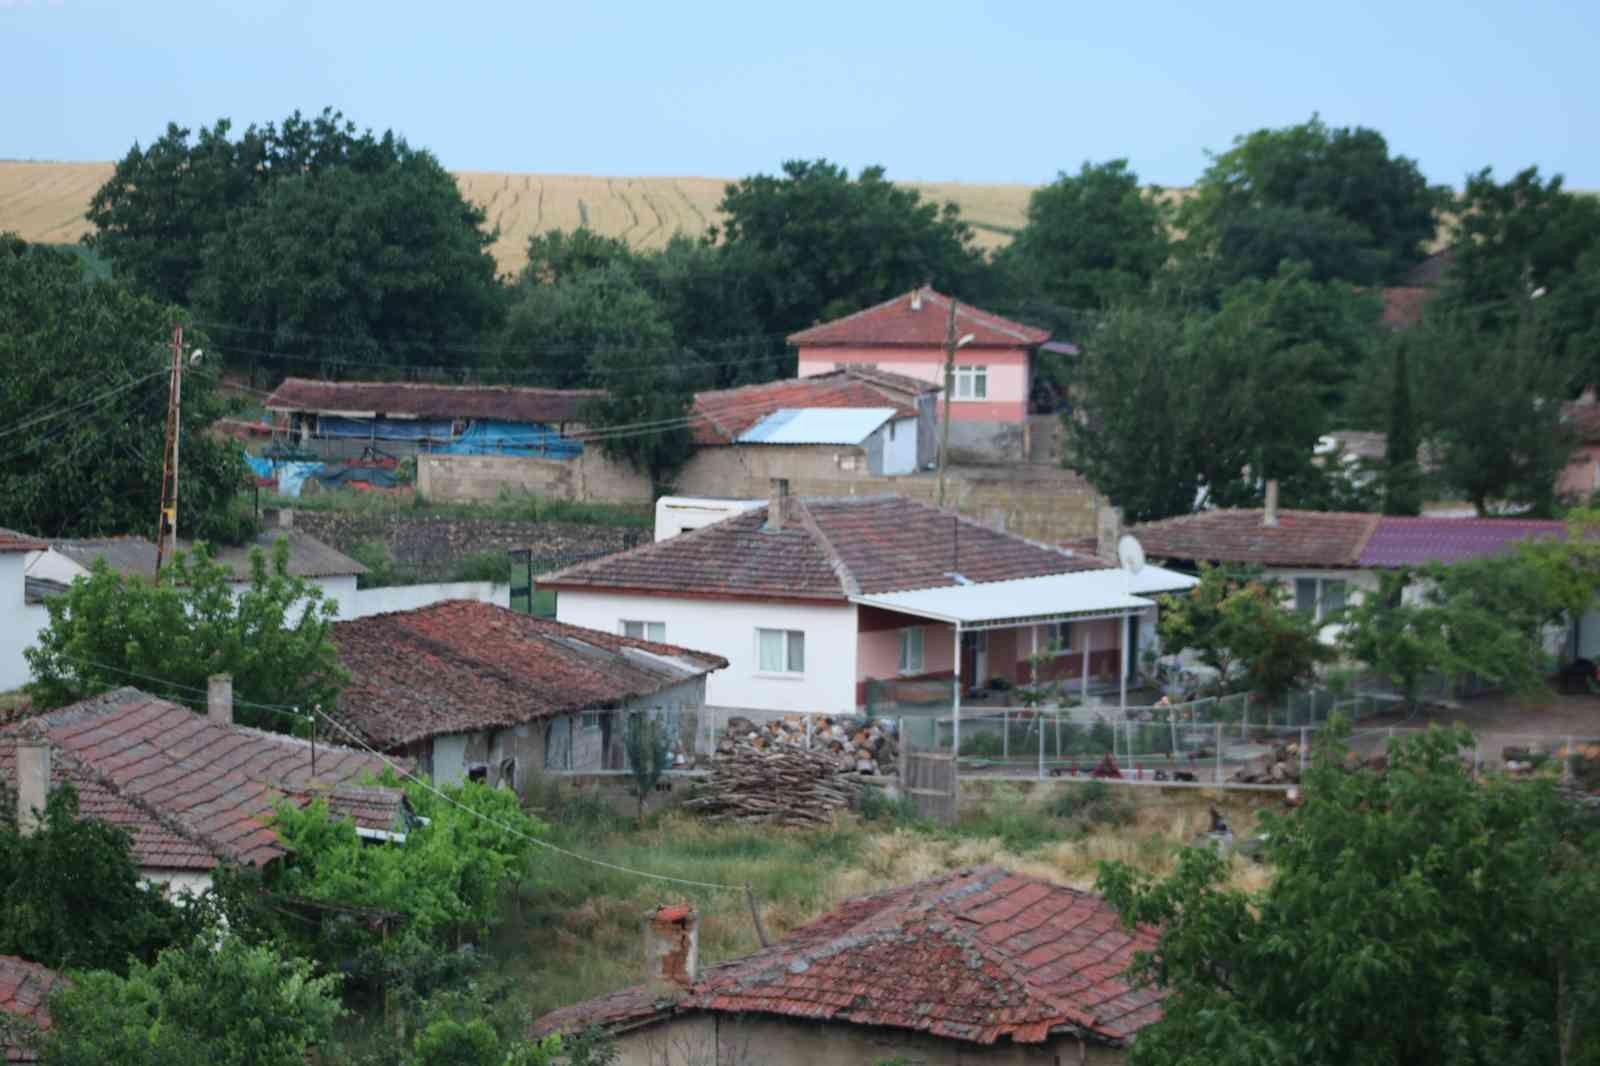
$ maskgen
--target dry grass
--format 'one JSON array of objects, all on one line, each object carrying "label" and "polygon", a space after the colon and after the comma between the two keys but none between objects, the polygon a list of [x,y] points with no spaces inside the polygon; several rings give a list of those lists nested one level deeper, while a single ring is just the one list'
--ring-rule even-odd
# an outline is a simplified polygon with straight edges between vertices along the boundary
[{"label": "dry grass", "polygon": [[[849,816],[831,828],[802,832],[710,826],[684,815],[666,815],[645,831],[591,831],[562,841],[588,854],[627,866],[723,884],[752,884],[762,904],[764,922],[772,937],[782,936],[850,898],[970,866],[992,863],[1084,889],[1092,888],[1100,861],[1118,860],[1157,876],[1173,870],[1178,846],[1193,841],[1208,825],[1207,807],[1216,798],[1194,792],[1163,793],[1139,789],[1133,824],[1075,835],[1062,823],[1059,837],[1020,851],[1009,850],[999,838],[972,832],[862,823]],[[493,949],[504,972],[522,983],[535,1014],[637,982],[639,971],[639,922],[644,913],[662,902],[693,898],[702,912],[701,949],[705,963],[736,957],[759,946],[742,894],[692,889],[629,878],[553,856],[524,891],[520,918],[502,926]],[[1240,836],[1254,829],[1256,814],[1249,798],[1217,800]],[[1233,883],[1251,889],[1266,884],[1265,868],[1235,858]],[[1041,818],[1047,797],[1022,794],[1021,805],[1028,816]]]},{"label": "dry grass", "polygon": [[[617,177],[462,171],[455,174],[465,196],[485,208],[490,226],[499,226],[499,237],[491,248],[503,273],[515,273],[525,262],[528,237],[552,229],[570,230],[585,224],[600,233],[621,237],[637,248],[660,248],[677,232],[698,236],[719,219],[717,208],[729,179],[706,177]],[[84,216],[93,193],[114,171],[111,163],[0,161],[0,232],[15,231],[26,240],[45,243],[73,243],[92,229]],[[1007,242],[1007,232],[1021,226],[1032,185],[905,182],[937,201],[954,200],[974,227],[977,244],[987,249]]]}]

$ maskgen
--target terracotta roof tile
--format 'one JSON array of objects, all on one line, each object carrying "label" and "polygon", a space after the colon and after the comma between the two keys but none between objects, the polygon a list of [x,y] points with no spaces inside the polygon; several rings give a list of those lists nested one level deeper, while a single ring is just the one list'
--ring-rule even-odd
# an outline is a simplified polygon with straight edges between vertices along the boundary
[{"label": "terracotta roof tile", "polygon": [[572,567],[541,579],[540,584],[558,588],[622,589],[735,598],[845,601],[853,588],[862,594],[958,585],[954,572],[971,582],[988,582],[1104,568],[1105,563],[1004,533],[949,512],[897,496],[794,499],[795,514],[782,530],[767,530],[767,507],[757,508],[675,537]]},{"label": "terracotta roof tile", "polygon": [[551,715],[617,706],[630,699],[646,697],[685,680],[727,666],[727,660],[714,655],[537,618],[478,601],[445,601],[415,610],[382,614],[334,624],[332,639],[350,679],[337,703],[337,716],[375,747],[389,749],[431,736],[516,725]]},{"label": "terracotta roof tile", "polygon": [[24,552],[29,551],[42,550],[49,546],[44,541],[10,529],[0,528],[0,553]]},{"label": "terracotta roof tile", "polygon": [[[68,981],[63,975],[46,967],[14,956],[0,955],[0,1009],[38,1030],[48,1030],[51,1022],[47,1007],[50,996]],[[2,1044],[5,1062],[38,1062],[37,1052],[16,1043],[6,1042]]]},{"label": "terracotta roof tile", "polygon": [[1572,429],[1579,443],[1588,444],[1600,443],[1600,404],[1591,399],[1572,401],[1563,406],[1563,421]]},{"label": "terracotta roof tile", "polygon": [[[872,379],[853,368],[812,376],[700,393],[695,396],[692,436],[695,443],[701,446],[730,444],[741,434],[772,413],[785,408],[874,408],[893,407],[901,417],[915,417],[917,409],[904,399],[905,387],[884,384],[880,379],[890,377],[913,381],[900,375],[878,375]],[[933,387],[918,381],[922,392],[933,391]]]},{"label": "terracotta roof tile", "polygon": [[[924,287],[844,317],[810,327],[787,337],[789,343],[798,346],[897,346],[942,347],[947,337],[950,297]],[[1049,339],[1050,331],[1028,326],[959,302],[956,318],[958,335],[973,334],[972,347],[1033,347]]]},{"label": "terracotta roof tile", "polygon": [[1278,526],[1264,526],[1262,509],[1208,511],[1139,525],[1130,529],[1151,558],[1235,563],[1268,566],[1296,566],[1334,568],[1354,568],[1378,521],[1378,514],[1280,510]]},{"label": "terracotta roof tile", "polygon": [[1435,289],[1413,286],[1384,287],[1380,293],[1383,305],[1380,319],[1383,324],[1395,328],[1408,328],[1418,325],[1422,319],[1424,307],[1437,293]]},{"label": "terracotta roof tile", "polygon": [[604,395],[603,390],[568,390],[499,386],[455,386],[414,383],[372,382],[328,382],[288,377],[265,402],[268,411],[360,412],[428,418],[464,418],[536,423],[579,421],[587,401]]},{"label": "terracotta roof tile", "polygon": [[396,789],[383,801],[346,789],[384,771],[384,761],[351,748],[318,742],[314,775],[309,741],[237,726],[220,726],[184,707],[126,687],[16,724],[0,737],[0,776],[15,780],[15,743],[23,733],[46,736],[52,746],[52,783],[72,782],[79,794],[81,813],[115,824],[131,833],[134,859],[143,868],[205,870],[227,861],[258,865],[285,853],[269,823],[279,800],[307,802],[315,795],[329,795],[334,811],[354,817],[358,825],[381,817],[381,809],[398,813],[402,799]]},{"label": "terracotta roof tile", "polygon": [[[557,1010],[534,1023],[534,1033],[577,1031],[592,1025],[629,1027],[685,1011],[748,1012],[913,1030],[970,1043],[1040,1043],[1055,1031],[1080,1030],[1097,1043],[1123,1047],[1141,1027],[1159,1019],[1162,990],[1134,986],[1125,974],[1136,952],[1156,950],[1158,937],[1151,928],[1126,931],[1101,897],[990,866],[966,870],[849,902],[772,946],[743,958],[707,967],[674,1003],[644,985]],[[1039,966],[1047,941],[1072,943],[1071,965]],[[1028,921],[1031,932],[1023,936],[1001,914]]]}]

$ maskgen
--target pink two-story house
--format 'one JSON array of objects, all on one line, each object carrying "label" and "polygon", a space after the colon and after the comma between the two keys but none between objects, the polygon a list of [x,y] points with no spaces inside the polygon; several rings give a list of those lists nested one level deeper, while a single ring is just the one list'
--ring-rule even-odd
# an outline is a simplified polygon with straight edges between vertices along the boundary
[{"label": "pink two-story house", "polygon": [[[1021,324],[957,301],[954,332],[959,344],[950,399],[950,453],[953,460],[987,462],[1024,458],[1035,350],[1050,337],[1049,331]],[[790,335],[787,340],[799,350],[798,374],[803,377],[855,366],[868,366],[943,385],[952,298],[924,287],[853,314]]]}]

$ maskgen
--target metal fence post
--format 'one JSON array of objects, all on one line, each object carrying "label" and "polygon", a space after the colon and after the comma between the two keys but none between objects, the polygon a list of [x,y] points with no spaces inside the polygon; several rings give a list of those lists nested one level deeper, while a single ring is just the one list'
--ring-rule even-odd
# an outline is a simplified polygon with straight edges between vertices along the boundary
[{"label": "metal fence post", "polygon": [[805,749],[810,750],[813,746],[814,720],[812,714],[808,712],[804,716],[805,730]]},{"label": "metal fence post", "polygon": [[1214,775],[1214,783],[1222,784],[1222,725],[1219,720],[1215,725],[1215,741],[1214,758],[1215,762]]},{"label": "metal fence post", "polygon": [[1308,729],[1303,726],[1300,729],[1299,760],[1299,765],[1302,772],[1304,771],[1308,763],[1307,747],[1308,741]]},{"label": "metal fence post", "polygon": [[1036,721],[1038,737],[1038,779],[1042,781],[1045,777],[1045,748],[1044,711],[1041,706],[1036,712]]},{"label": "metal fence post", "polygon": [[1563,764],[1562,776],[1563,782],[1569,782],[1573,779],[1574,747],[1574,740],[1572,736],[1566,736]]},{"label": "metal fence post", "polygon": [[1009,761],[1009,709],[1002,709],[1002,727],[1003,731],[1002,744],[1002,759]]}]

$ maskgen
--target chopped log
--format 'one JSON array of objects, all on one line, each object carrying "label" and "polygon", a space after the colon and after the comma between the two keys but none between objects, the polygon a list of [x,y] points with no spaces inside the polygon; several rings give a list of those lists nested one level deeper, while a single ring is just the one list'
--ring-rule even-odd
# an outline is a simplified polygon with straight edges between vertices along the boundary
[{"label": "chopped log", "polygon": [[856,775],[848,772],[852,760],[821,751],[776,744],[761,749],[749,744],[737,744],[732,752],[715,759],[709,778],[683,806],[712,820],[746,823],[770,823],[798,827],[821,824],[831,821],[836,812],[851,805],[860,787]]}]

